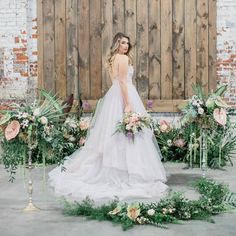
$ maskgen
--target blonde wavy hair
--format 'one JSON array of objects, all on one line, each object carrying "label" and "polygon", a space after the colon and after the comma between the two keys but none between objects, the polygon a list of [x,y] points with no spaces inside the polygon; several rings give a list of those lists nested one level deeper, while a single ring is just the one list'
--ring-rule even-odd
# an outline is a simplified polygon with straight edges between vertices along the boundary
[{"label": "blonde wavy hair", "polygon": [[127,53],[124,55],[127,55],[129,58],[129,64],[132,64],[132,56],[130,52],[132,48],[132,46],[130,42],[130,38],[126,35],[123,33],[119,32],[114,36],[111,47],[110,48],[110,53],[108,55],[106,63],[107,68],[110,73],[112,71],[112,67],[115,56],[118,53],[120,40],[123,38],[129,39],[128,40],[129,47]]}]

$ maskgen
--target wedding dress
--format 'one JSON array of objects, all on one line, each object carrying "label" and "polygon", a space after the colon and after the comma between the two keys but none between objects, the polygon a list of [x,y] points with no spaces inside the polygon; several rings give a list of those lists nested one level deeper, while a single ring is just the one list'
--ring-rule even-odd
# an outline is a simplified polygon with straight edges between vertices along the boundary
[{"label": "wedding dress", "polygon": [[[113,79],[113,83],[111,87],[103,98],[100,106],[96,109],[94,126],[92,126],[84,146],[68,157],[64,164],[66,171],[61,172],[61,167],[57,167],[49,173],[49,179],[50,183],[54,188],[56,194],[63,195],[76,200],[82,200],[87,196],[96,202],[102,202],[113,199],[117,197],[121,200],[139,200],[146,199],[159,200],[166,191],[167,187],[164,183],[166,180],[166,176],[164,168],[161,162],[161,155],[158,150],[158,146],[153,137],[153,133],[150,129],[146,129],[142,132],[135,135],[134,142],[121,133],[115,133],[117,121],[122,120],[124,107],[121,91],[118,79]],[[133,111],[146,115],[147,113],[139,96],[135,87],[132,83],[133,67],[129,65],[127,77],[127,88],[130,102]]]}]

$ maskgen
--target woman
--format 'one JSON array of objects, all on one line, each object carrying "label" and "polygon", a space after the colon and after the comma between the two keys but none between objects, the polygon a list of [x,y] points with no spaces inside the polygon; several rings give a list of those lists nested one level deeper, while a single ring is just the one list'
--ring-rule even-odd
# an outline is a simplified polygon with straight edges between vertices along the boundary
[{"label": "woman", "polygon": [[148,199],[157,200],[162,197],[167,187],[164,183],[166,179],[165,171],[161,161],[160,155],[157,150],[157,146],[154,142],[152,131],[148,129],[137,134],[134,142],[130,141],[124,134],[119,133],[115,133],[117,122],[122,119],[124,112],[138,112],[144,115],[147,113],[137,92],[132,82],[133,68],[131,64],[130,52],[131,48],[129,37],[121,33],[115,35],[108,60],[108,67],[110,76],[113,84],[104,97],[95,114],[96,119],[83,148],[72,154],[65,163],[66,171],[62,173],[60,167],[56,168],[49,173],[50,181],[57,194],[67,196],[72,196],[73,199],[80,200],[88,196],[96,202],[102,202],[112,199],[116,196],[121,200]]}]

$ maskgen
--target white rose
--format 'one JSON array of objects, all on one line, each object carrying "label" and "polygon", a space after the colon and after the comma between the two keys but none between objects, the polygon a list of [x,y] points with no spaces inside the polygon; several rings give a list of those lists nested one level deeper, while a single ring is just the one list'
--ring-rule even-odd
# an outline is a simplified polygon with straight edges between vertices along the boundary
[{"label": "white rose", "polygon": [[198,114],[202,115],[204,113],[204,109],[202,107],[198,107]]},{"label": "white rose", "polygon": [[22,115],[23,118],[27,118],[29,114],[26,112],[25,111]]},{"label": "white rose", "polygon": [[40,114],[40,109],[38,108],[36,108],[33,113],[34,116],[39,116]]},{"label": "white rose", "polygon": [[193,106],[197,106],[198,104],[196,100],[195,99],[192,103]]},{"label": "white rose", "polygon": [[126,126],[126,130],[130,130],[131,128],[131,127],[128,123]]},{"label": "white rose", "polygon": [[44,116],[43,115],[40,119],[40,123],[44,125],[48,123],[48,119]]},{"label": "white rose", "polygon": [[155,214],[155,210],[153,209],[149,209],[147,212],[147,213],[149,216],[153,216]]},{"label": "white rose", "polygon": [[168,139],[170,140],[167,140],[167,145],[170,146],[172,145],[172,140]]},{"label": "white rose", "polygon": [[71,136],[69,137],[69,141],[74,142],[76,140],[75,137]]}]

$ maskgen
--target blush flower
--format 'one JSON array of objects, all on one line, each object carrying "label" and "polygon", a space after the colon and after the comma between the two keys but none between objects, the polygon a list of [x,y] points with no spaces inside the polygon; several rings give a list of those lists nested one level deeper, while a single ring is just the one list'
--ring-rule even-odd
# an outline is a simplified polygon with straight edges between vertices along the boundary
[{"label": "blush flower", "polygon": [[130,123],[135,123],[140,120],[139,119],[139,118],[134,116],[134,117],[131,116],[129,120]]},{"label": "blush flower", "polygon": [[174,140],[173,144],[177,147],[181,147],[180,148],[184,147],[186,143],[184,139],[180,138],[175,140]]},{"label": "blush flower", "polygon": [[170,123],[164,120],[161,120],[160,123],[160,128],[161,132],[165,133],[166,131],[166,133],[170,131],[171,129]]},{"label": "blush flower", "polygon": [[223,108],[216,108],[215,110],[214,108],[213,116],[217,123],[218,123],[223,126],[227,125],[226,124],[227,118],[226,110]]},{"label": "blush flower", "polygon": [[79,128],[82,130],[85,130],[89,128],[89,122],[85,121],[86,120],[81,120],[79,124]]},{"label": "blush flower", "polygon": [[86,140],[84,137],[81,137],[79,141],[79,145],[82,146],[83,146]]},{"label": "blush flower", "polygon": [[20,123],[16,120],[12,120],[14,121],[11,121],[8,125],[5,130],[5,137],[7,141],[8,139],[8,141],[15,138],[18,134],[20,129]]}]

